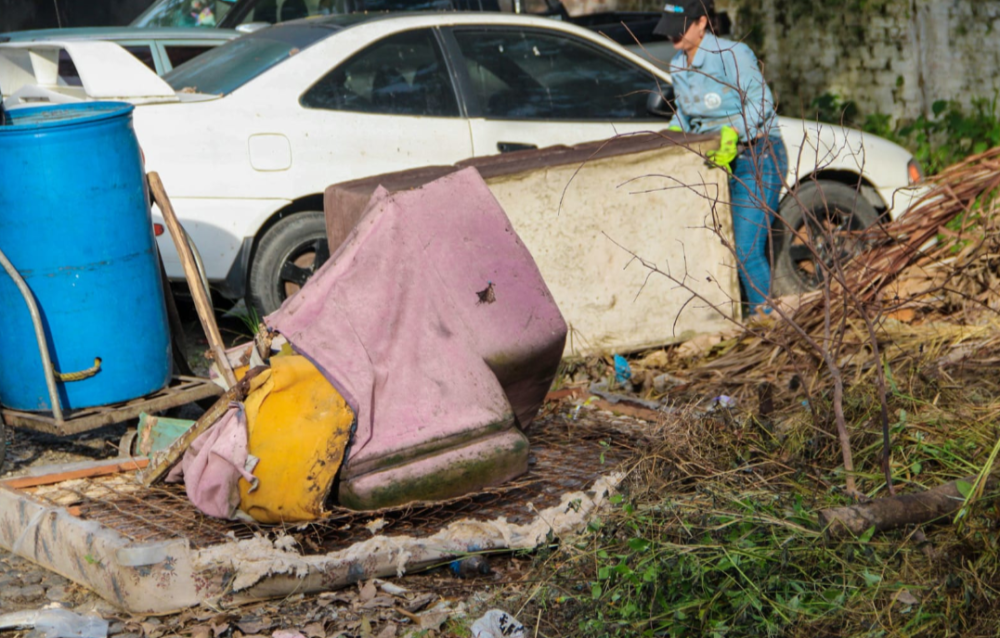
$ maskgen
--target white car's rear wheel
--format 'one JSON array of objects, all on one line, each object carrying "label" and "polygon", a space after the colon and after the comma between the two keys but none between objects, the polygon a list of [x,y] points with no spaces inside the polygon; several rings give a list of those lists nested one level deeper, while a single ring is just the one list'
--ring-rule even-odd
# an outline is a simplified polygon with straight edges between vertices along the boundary
[{"label": "white car's rear wheel", "polygon": [[261,239],[250,268],[248,303],[262,317],[274,311],[290,296],[302,287],[308,279],[329,257],[324,214],[317,211],[308,211],[294,214],[281,220],[268,230]]}]

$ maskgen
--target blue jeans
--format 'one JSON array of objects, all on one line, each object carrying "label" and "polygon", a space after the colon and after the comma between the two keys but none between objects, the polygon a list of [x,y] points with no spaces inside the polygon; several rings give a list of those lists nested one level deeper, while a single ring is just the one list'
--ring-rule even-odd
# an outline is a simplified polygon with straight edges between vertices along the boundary
[{"label": "blue jeans", "polygon": [[788,167],[787,151],[780,137],[776,134],[743,148],[731,165],[732,174],[729,181],[736,254],[740,279],[752,314],[760,305],[765,303],[770,293],[771,274],[770,259],[766,253],[772,217],[777,214],[782,183]]}]

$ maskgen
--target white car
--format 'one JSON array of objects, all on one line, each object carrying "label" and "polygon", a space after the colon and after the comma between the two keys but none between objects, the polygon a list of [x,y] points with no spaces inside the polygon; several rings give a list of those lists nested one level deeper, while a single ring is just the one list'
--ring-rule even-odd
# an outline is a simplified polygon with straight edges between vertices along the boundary
[{"label": "white car", "polygon": [[[182,222],[199,247],[210,282],[228,298],[244,297],[265,313],[274,310],[329,254],[324,231],[322,192],[333,183],[421,166],[450,164],[474,156],[604,139],[623,133],[664,129],[662,99],[672,97],[669,74],[592,31],[544,18],[485,13],[435,13],[332,16],[284,23],[250,34],[214,49],[160,79],[144,67],[91,48],[106,43],[65,43],[88,92],[89,77],[104,97],[117,96],[137,103],[133,121],[149,170],[160,174]],[[822,208],[828,202],[835,225],[859,227],[901,214],[921,173],[909,152],[885,140],[841,127],[783,118],[779,121],[790,159],[789,184],[801,185],[795,198],[786,197],[781,213],[799,228],[805,223],[798,202]],[[810,285],[812,253],[797,248],[794,233],[784,233],[777,246],[776,281],[786,288]],[[0,45],[0,86],[15,94],[6,104],[16,108],[17,94],[34,88],[8,70],[24,44]],[[180,279],[182,272],[168,237],[159,238],[169,276]],[[47,93],[60,94],[59,80],[50,80]],[[34,61],[45,57],[36,49]]]}]

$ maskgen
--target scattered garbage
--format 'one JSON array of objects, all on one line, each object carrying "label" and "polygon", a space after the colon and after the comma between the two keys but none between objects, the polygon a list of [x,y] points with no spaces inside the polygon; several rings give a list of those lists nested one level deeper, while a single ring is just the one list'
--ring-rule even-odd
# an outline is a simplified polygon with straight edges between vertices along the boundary
[{"label": "scattered garbage", "polygon": [[632,377],[632,371],[628,360],[618,354],[614,354],[614,370],[616,383],[620,385],[625,385]]},{"label": "scattered garbage", "polygon": [[29,611],[22,611],[0,615],[0,630],[11,629],[35,629],[32,633],[40,638],[106,638],[108,634],[109,622],[101,618],[81,615],[66,609],[57,608]]},{"label": "scattered garbage", "polygon": [[594,395],[604,399],[612,404],[625,403],[634,404],[652,410],[660,410],[663,406],[660,402],[645,400],[633,396],[608,392],[608,384],[604,382],[590,384],[589,392]]},{"label": "scattered garbage", "polygon": [[713,398],[710,402],[710,404],[706,411],[710,413],[722,409],[730,410],[735,408],[738,402],[732,397],[725,395],[720,395]]},{"label": "scattered garbage", "polygon": [[390,195],[383,189],[376,191],[355,230],[321,269],[275,313],[265,318],[266,326],[284,336],[295,350],[310,360],[342,395],[356,417],[349,450],[339,476],[337,503],[353,509],[377,509],[419,500],[443,500],[508,481],[528,470],[526,428],[531,426],[557,371],[565,345],[566,325],[528,250],[513,231],[509,220],[478,172],[470,167],[415,189]]},{"label": "scattered garbage", "polygon": [[[527,248],[511,230],[509,219],[475,169],[465,169],[414,190],[391,195],[377,190],[356,229],[334,256],[279,310],[265,319],[252,342],[214,355],[222,376],[231,369],[233,380],[219,379],[227,392],[195,424],[152,457],[142,483],[149,486],[170,471],[167,481],[184,480],[189,499],[204,513],[221,518],[248,518],[267,524],[306,522],[321,518],[335,506],[364,510],[452,498],[511,480],[528,470],[528,441],[524,433],[542,405],[561,360],[568,329]],[[168,437],[144,423],[139,445],[151,451]],[[150,174],[158,202],[170,207],[161,183]],[[449,205],[460,192],[463,207]],[[400,295],[400,289],[421,293]]]},{"label": "scattered garbage", "polygon": [[687,380],[680,378],[669,373],[661,373],[653,378],[653,386],[656,391],[662,393],[672,388],[688,384]]},{"label": "scattered garbage", "polygon": [[526,628],[511,615],[499,609],[493,609],[488,611],[472,625],[471,631],[473,638],[527,638]]},{"label": "scattered garbage", "polygon": [[379,579],[373,579],[373,582],[381,588],[386,593],[395,596],[403,596],[410,591],[406,588],[390,582]]},{"label": "scattered garbage", "polygon": [[247,426],[242,404],[233,402],[223,417],[204,435],[197,438],[184,456],[181,463],[173,468],[166,478],[167,482],[179,482],[183,479],[188,497],[203,513],[220,518],[234,518],[240,504],[240,489],[238,483],[240,479],[255,480],[251,472],[247,470]]},{"label": "scattered garbage", "polygon": [[451,572],[460,578],[470,578],[483,575],[488,575],[492,572],[488,559],[484,556],[477,556],[479,555],[453,561],[449,566]]}]

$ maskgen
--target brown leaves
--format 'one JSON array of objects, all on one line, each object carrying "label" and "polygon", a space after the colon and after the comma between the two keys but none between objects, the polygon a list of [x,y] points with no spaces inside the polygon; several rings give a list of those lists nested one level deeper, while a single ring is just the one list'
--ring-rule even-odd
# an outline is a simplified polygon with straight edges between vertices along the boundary
[{"label": "brown leaves", "polygon": [[360,587],[358,599],[363,605],[374,599],[378,591],[373,580],[369,580]]}]

